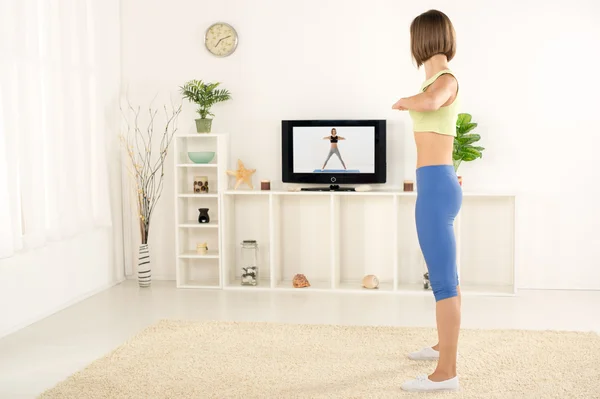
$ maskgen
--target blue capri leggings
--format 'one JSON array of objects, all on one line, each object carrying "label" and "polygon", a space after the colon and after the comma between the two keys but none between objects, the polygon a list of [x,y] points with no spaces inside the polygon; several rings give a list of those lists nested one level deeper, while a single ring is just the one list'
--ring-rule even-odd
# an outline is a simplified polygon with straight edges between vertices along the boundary
[{"label": "blue capri leggings", "polygon": [[456,260],[456,244],[453,226],[454,220],[460,209],[462,202],[462,190],[452,165],[435,165],[421,167],[416,170],[417,190],[417,196],[415,214],[418,239],[428,269],[430,282],[436,302],[445,299],[457,296],[458,278]]}]

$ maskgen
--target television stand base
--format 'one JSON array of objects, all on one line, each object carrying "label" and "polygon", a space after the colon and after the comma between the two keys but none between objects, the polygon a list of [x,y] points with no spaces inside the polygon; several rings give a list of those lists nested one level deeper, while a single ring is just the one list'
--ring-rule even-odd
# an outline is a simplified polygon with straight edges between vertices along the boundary
[{"label": "television stand base", "polygon": [[346,192],[351,191],[356,191],[355,188],[351,187],[341,187],[338,185],[331,185],[328,187],[321,187],[305,188],[301,188],[301,191],[342,191]]}]

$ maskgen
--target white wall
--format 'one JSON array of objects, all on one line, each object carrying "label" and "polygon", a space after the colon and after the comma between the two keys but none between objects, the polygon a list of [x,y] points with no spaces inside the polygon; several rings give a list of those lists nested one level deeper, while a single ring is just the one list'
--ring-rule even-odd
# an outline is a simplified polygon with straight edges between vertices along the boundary
[{"label": "white wall", "polygon": [[115,269],[112,235],[111,229],[101,228],[61,242],[56,242],[39,249],[14,256],[0,261],[0,337],[34,322],[113,284],[123,275]]},{"label": "white wall", "polygon": [[[600,6],[592,0],[533,2],[524,1],[484,2],[472,0],[407,2],[394,0],[331,0],[327,1],[223,0],[217,2],[196,0],[122,0],[122,84],[136,101],[147,102],[160,92],[158,99],[179,98],[177,87],[190,78],[219,81],[232,92],[233,101],[215,107],[214,131],[232,133],[232,162],[240,156],[247,167],[257,168],[256,179],[280,180],[280,119],[339,118],[388,118],[389,184],[397,186],[406,178],[414,178],[415,153],[409,116],[389,109],[399,97],[415,93],[424,77],[410,62],[408,25],[414,16],[432,7],[444,10],[454,22],[458,36],[458,54],[452,66],[459,75],[466,113],[472,113],[486,150],[484,159],[461,167],[466,190],[513,190],[518,193],[517,252],[519,286],[524,287],[600,289],[600,212],[597,205],[600,194],[595,156],[600,146],[598,102],[599,79],[594,78],[594,66],[598,63],[597,44],[600,28],[595,22]],[[173,196],[164,196],[155,216],[155,229],[164,233],[152,236],[154,275],[174,279]],[[231,23],[241,36],[238,51],[226,59],[213,58],[203,47],[203,31],[212,23],[219,20]],[[181,125],[185,131],[193,131],[194,107],[186,103]],[[172,193],[172,177],[164,188]]]},{"label": "white wall", "polygon": [[12,257],[0,260],[0,336],[30,324],[111,285],[123,278],[123,244],[121,214],[120,162],[118,151],[117,131],[119,116],[117,108],[120,84],[120,32],[119,25],[120,15],[119,0],[91,1],[94,18],[93,25],[98,77],[98,103],[103,107],[103,114],[97,118],[108,137],[107,148],[98,148],[97,151],[108,151],[111,196],[112,226],[99,227],[66,240],[50,243],[46,246],[32,251],[19,253]]}]

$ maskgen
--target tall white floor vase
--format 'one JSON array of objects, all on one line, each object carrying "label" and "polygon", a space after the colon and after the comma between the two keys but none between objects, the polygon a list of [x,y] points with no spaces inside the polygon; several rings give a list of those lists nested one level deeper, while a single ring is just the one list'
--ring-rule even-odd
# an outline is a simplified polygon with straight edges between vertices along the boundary
[{"label": "tall white floor vase", "polygon": [[139,246],[138,267],[138,282],[140,287],[150,287],[151,283],[151,266],[150,255],[148,247],[148,244],[142,244]]}]

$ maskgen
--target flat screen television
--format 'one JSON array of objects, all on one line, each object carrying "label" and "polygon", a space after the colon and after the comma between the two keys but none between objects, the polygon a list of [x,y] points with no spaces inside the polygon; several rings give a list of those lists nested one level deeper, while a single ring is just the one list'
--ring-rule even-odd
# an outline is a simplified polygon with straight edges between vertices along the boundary
[{"label": "flat screen television", "polygon": [[386,182],[386,120],[282,120],[282,180],[286,183],[319,184],[330,184],[328,189],[339,188],[339,184],[380,184]]}]

